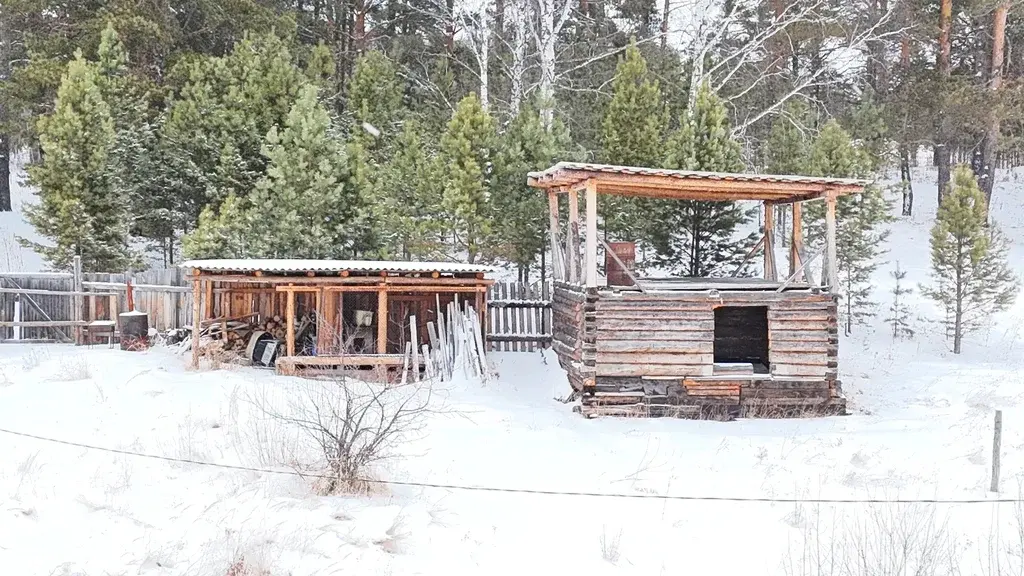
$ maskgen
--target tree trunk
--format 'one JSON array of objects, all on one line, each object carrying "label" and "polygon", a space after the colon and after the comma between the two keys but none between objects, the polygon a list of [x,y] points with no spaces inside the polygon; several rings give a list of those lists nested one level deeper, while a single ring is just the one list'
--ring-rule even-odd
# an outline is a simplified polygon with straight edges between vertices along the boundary
[{"label": "tree trunk", "polygon": [[901,181],[903,189],[902,208],[902,215],[906,217],[912,216],[913,202],[913,187],[909,147],[904,144],[900,150],[900,169]]},{"label": "tree trunk", "polygon": [[995,179],[995,161],[1000,131],[1001,113],[998,97],[1001,90],[1005,40],[1006,23],[1009,6],[1009,2],[1004,2],[995,9],[993,20],[993,38],[990,75],[990,89],[996,102],[990,107],[988,124],[984,140],[982,144],[981,170],[978,174],[979,183],[985,195],[987,212],[990,203]]},{"label": "tree trunk", "polygon": [[11,159],[9,138],[6,134],[0,133],[0,212],[12,211],[11,187],[10,178],[10,169]]},{"label": "tree trunk", "polygon": [[937,58],[937,68],[940,78],[940,108],[938,112],[938,127],[935,146],[935,161],[938,171],[937,187],[938,201],[940,205],[948,187],[950,176],[949,131],[945,108],[945,99],[950,69],[952,12],[952,0],[940,0],[939,47]]},{"label": "tree trunk", "polygon": [[662,49],[665,49],[667,45],[667,39],[669,27],[669,19],[671,6],[671,0],[664,0],[662,18],[660,30],[661,36],[660,41]]},{"label": "tree trunk", "polygon": [[501,37],[504,37],[504,24],[505,0],[495,0],[495,6],[494,21],[496,33]]},{"label": "tree trunk", "polygon": [[552,126],[554,113],[554,93],[556,58],[555,49],[555,0],[540,0],[538,4],[540,8],[539,21],[540,34],[538,35],[539,45],[540,74],[539,91],[539,108],[543,124],[548,130]]},{"label": "tree trunk", "polygon": [[455,21],[454,10],[454,0],[446,0],[446,7],[447,13],[444,15],[446,24],[445,27],[445,44],[448,55],[454,54]]}]

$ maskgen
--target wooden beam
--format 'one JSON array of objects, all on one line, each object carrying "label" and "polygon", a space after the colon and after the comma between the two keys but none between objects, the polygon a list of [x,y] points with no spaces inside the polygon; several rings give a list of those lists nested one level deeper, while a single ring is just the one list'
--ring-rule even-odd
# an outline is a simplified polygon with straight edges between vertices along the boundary
[{"label": "wooden beam", "polygon": [[205,281],[205,317],[209,318],[214,316],[214,310],[213,281],[208,277]]},{"label": "wooden beam", "polygon": [[0,321],[0,327],[17,327],[40,328],[67,326],[75,326],[80,327],[87,326],[90,322],[82,321],[67,320],[65,321]]},{"label": "wooden beam", "polygon": [[194,369],[198,367],[199,359],[199,347],[202,316],[202,308],[201,304],[202,300],[203,292],[201,285],[202,281],[200,276],[196,276],[193,282],[193,306],[192,311],[193,315],[192,322],[192,351],[191,365]]},{"label": "wooden beam", "polygon": [[[349,277],[345,278],[324,276],[310,278],[303,276],[267,276],[258,279],[250,276],[240,275],[224,275],[215,277],[218,283],[254,284],[264,286],[268,285],[293,284],[298,286],[305,285],[309,286],[332,285],[370,286],[371,291],[383,283],[390,286],[421,285],[426,279],[422,277],[399,277],[393,276],[385,278],[375,277]],[[491,285],[496,281],[489,279],[480,279],[475,278],[439,278],[429,280],[434,285],[462,286]]]},{"label": "wooden beam", "polygon": [[802,221],[802,205],[799,201],[792,204],[792,233],[790,245],[790,259],[789,274],[792,276],[796,274],[798,269],[800,270],[799,276],[795,276],[796,281],[803,281],[805,276],[801,266],[804,256]]},{"label": "wooden beam", "polygon": [[552,254],[552,266],[553,278],[556,280],[564,280],[565,276],[559,252],[558,230],[559,226],[558,199],[557,191],[552,190],[548,192],[549,216],[549,243]]},{"label": "wooden beam", "polygon": [[857,184],[785,181],[744,180],[730,179],[727,174],[721,178],[681,178],[669,175],[647,174],[626,174],[580,170],[563,170],[540,178],[528,178],[528,185],[546,189],[575,187],[589,179],[598,182],[599,193],[620,193],[625,190],[659,190],[668,197],[691,199],[690,194],[706,195],[718,200],[741,199],[764,200],[779,197],[792,199],[803,195],[807,199],[823,197],[827,194],[843,195],[862,192],[864,186]]},{"label": "wooden beam", "polygon": [[[81,256],[77,255],[73,257],[73,292],[80,294],[84,292]],[[76,321],[82,321],[83,307],[84,303],[83,296],[79,295],[73,298],[73,304],[74,308],[72,316],[72,319]],[[75,333],[75,343],[79,345],[83,343],[84,331],[80,328],[76,328]]]},{"label": "wooden beam", "polygon": [[570,191],[568,195],[569,203],[569,218],[567,240],[566,244],[568,272],[567,279],[569,282],[578,283],[580,279],[580,272],[579,251],[580,247],[578,195],[577,191]]},{"label": "wooden beam", "polygon": [[777,281],[777,275],[775,262],[774,243],[774,231],[775,223],[774,219],[775,207],[771,202],[763,202],[764,218],[764,252],[763,265],[764,277],[766,280]]},{"label": "wooden beam", "polygon": [[597,245],[598,241],[597,232],[597,184],[592,180],[588,180],[586,188],[586,287],[597,287]]},{"label": "wooden beam", "polygon": [[387,350],[388,320],[388,292],[382,288],[378,293],[377,330],[377,348],[378,354],[386,354]]},{"label": "wooden beam", "polygon": [[827,260],[826,265],[827,269],[828,287],[833,292],[838,292],[838,286],[837,247],[836,203],[836,195],[829,195],[826,199],[826,242]]},{"label": "wooden beam", "polygon": [[290,291],[286,293],[286,314],[285,318],[286,326],[286,348],[288,356],[295,356],[295,291]]}]

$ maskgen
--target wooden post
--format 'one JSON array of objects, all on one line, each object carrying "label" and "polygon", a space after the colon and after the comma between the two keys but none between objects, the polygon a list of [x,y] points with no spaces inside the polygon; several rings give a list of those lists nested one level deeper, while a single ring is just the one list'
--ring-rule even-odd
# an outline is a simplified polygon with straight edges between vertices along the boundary
[{"label": "wooden post", "polygon": [[775,207],[771,202],[763,201],[764,217],[764,280],[777,281],[777,275],[775,263],[774,242],[774,217]]},{"label": "wooden post", "polygon": [[999,492],[1000,462],[1001,444],[1002,411],[998,409],[995,413],[993,445],[992,471],[990,491],[995,492]]},{"label": "wooden post", "polygon": [[586,181],[586,287],[591,288],[597,286],[597,246],[598,242],[597,231],[597,202],[596,183],[592,180]]},{"label": "wooden post", "polygon": [[205,306],[206,318],[215,318],[214,309],[214,295],[213,297],[214,289],[213,282],[210,280],[205,280]]},{"label": "wooden post", "polygon": [[548,191],[549,209],[549,222],[550,246],[552,254],[552,266],[553,278],[557,280],[564,280],[564,272],[561,266],[562,263],[558,253],[558,230],[559,226],[558,199],[557,193],[553,191]]},{"label": "wooden post", "polygon": [[329,332],[327,328],[325,302],[325,294],[322,286],[316,293],[316,310],[315,314],[317,331],[316,335],[315,356],[327,355],[327,337]]},{"label": "wooden post", "polygon": [[286,293],[286,315],[285,319],[286,325],[286,354],[290,357],[295,355],[295,325],[294,321],[295,311],[295,292],[289,289]]},{"label": "wooden post", "polygon": [[[791,277],[795,275],[801,264],[804,257],[803,248],[802,213],[802,205],[799,201],[792,204],[792,231],[790,247],[790,262],[789,273]],[[802,270],[797,278],[801,281],[806,276]]]},{"label": "wooden post", "polygon": [[830,291],[834,293],[838,292],[839,285],[838,280],[836,235],[836,197],[832,192],[826,198],[826,250],[827,260],[826,262],[828,282]]},{"label": "wooden post", "polygon": [[76,255],[73,259],[73,288],[76,294],[73,298],[73,303],[74,309],[72,319],[80,324],[75,324],[75,344],[80,346],[83,342],[83,327],[81,326],[83,306],[83,296],[81,295],[84,290],[83,283],[81,256]]},{"label": "wooden post", "polygon": [[382,286],[378,292],[377,333],[377,354],[387,354],[388,319],[388,291]]},{"label": "wooden post", "polygon": [[191,364],[193,368],[198,368],[199,360],[200,348],[199,350],[202,315],[201,299],[203,294],[202,289],[202,283],[197,271],[193,284],[193,305],[192,309],[193,313],[192,324],[192,357]]},{"label": "wooden post", "polygon": [[580,279],[580,273],[579,250],[580,246],[579,227],[578,192],[574,190],[568,191],[569,207],[569,223],[567,243],[567,264],[568,270],[567,281],[574,283],[578,283]]}]

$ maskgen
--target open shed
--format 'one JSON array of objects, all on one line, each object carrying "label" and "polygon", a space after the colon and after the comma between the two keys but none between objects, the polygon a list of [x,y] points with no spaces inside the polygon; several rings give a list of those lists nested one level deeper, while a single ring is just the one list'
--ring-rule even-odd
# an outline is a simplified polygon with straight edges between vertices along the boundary
[{"label": "open shed", "polygon": [[[183,263],[183,267],[191,270],[194,299],[193,343],[198,342],[204,326],[223,324],[225,328],[219,332],[226,339],[228,323],[242,319],[258,327],[270,320],[283,325],[283,351],[274,361],[279,372],[294,373],[298,368],[381,367],[403,365],[407,343],[429,343],[428,323],[437,321],[438,313],[454,302],[471,304],[479,314],[482,326],[486,317],[487,289],[494,282],[485,275],[495,270],[488,266],[457,263],[342,260],[242,259],[238,260],[196,260]],[[192,365],[199,365],[200,346],[192,345]]]},{"label": "open shed", "polygon": [[[837,270],[835,209],[838,196],[861,192],[866,182],[848,179],[701,172],[576,163],[560,163],[544,171],[528,174],[529,185],[547,191],[555,281],[553,292],[553,347],[575,390],[582,394],[581,409],[585,414],[658,415],[705,417],[727,414],[772,415],[845,412],[845,401],[838,376]],[[625,257],[598,236],[597,198],[605,194],[676,200],[723,201],[760,201],[763,206],[763,236],[746,258],[762,252],[763,278],[647,278],[636,275]],[[803,202],[825,202],[825,236],[823,249],[817,254],[807,255],[801,227]],[[781,279],[775,260],[776,211],[784,209],[791,212],[789,273]],[[821,257],[821,278],[812,278],[808,265]],[[568,201],[568,221],[563,228],[558,203]],[[581,219],[579,195],[584,195],[585,211]],[[603,267],[597,255],[603,250]]]}]

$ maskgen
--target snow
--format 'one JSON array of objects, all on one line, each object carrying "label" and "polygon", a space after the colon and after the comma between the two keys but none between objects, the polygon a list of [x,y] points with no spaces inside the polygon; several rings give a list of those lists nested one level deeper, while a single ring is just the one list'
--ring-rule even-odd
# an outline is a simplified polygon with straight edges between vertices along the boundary
[{"label": "snow", "polygon": [[266,259],[213,259],[187,261],[181,264],[181,268],[192,268],[215,271],[266,271],[289,272],[322,271],[337,272],[347,270],[373,271],[426,272],[438,271],[445,272],[497,272],[496,267],[462,263],[432,262],[376,261],[366,260]]},{"label": "snow", "polygon": [[[1014,547],[1018,511],[1012,503],[907,505],[659,499],[655,496],[791,499],[995,499],[989,488],[993,411],[1003,410],[1002,498],[1016,498],[1024,471],[1024,302],[1019,301],[983,331],[967,337],[962,355],[952,355],[935,306],[916,291],[910,297],[915,338],[895,342],[883,322],[896,259],[908,273],[908,286],[928,281],[928,232],[935,209],[934,177],[918,171],[914,217],[893,222],[886,260],[873,278],[880,316],[840,343],[840,372],[853,414],[843,417],[722,422],[657,419],[583,419],[558,399],[569,395],[565,377],[551,353],[495,353],[490,356],[497,376],[485,385],[468,378],[437,386],[442,403],[374,474],[380,479],[464,486],[630,495],[634,498],[473,491],[393,485],[370,497],[314,495],[308,481],[295,477],[156,460],[50,443],[0,432],[0,567],[19,576],[63,574],[227,575],[230,564],[243,557],[274,575],[370,574],[663,574],[700,573],[805,575],[833,573],[801,560],[804,551],[844,554],[863,547],[894,554],[911,535],[911,548],[934,544],[943,566],[919,573],[943,573],[949,560],[965,575],[994,573],[992,562],[1020,566]],[[260,468],[285,469],[269,461],[269,447],[288,452],[290,435],[260,419],[251,401],[262,391],[292,398],[308,382],[249,367],[186,371],[184,358],[163,347],[139,353],[95,347],[2,344],[0,348],[0,429],[167,457]],[[992,213],[1009,238],[1014,269],[1024,273],[1024,211],[1017,201],[1023,186],[1017,172],[999,181]],[[873,566],[852,573],[898,574]]]}]

